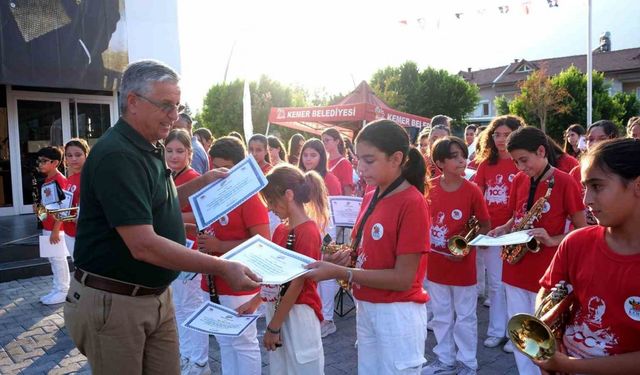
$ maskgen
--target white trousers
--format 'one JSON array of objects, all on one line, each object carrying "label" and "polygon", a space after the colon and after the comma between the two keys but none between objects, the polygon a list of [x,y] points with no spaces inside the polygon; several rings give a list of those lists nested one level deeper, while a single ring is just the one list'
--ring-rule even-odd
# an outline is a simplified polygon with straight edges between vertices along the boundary
[{"label": "white trousers", "polygon": [[498,246],[493,246],[486,249],[478,249],[477,252],[482,258],[487,271],[488,287],[488,296],[490,301],[489,322],[487,332],[487,336],[498,337],[502,338],[506,336],[506,324],[508,320],[507,313],[505,287],[502,281],[502,270],[503,262],[500,256],[502,248]]},{"label": "white trousers", "polygon": [[357,301],[358,375],[420,374],[422,365],[426,361],[424,355],[427,332],[427,324],[426,309],[424,304],[411,302],[375,303]]},{"label": "white trousers", "polygon": [[[70,282],[70,273],[68,264],[66,256],[64,257],[52,257],[48,258],[51,265],[53,278],[52,292],[60,292],[67,293],[69,288]],[[47,230],[43,230],[42,235],[49,237],[52,232]],[[61,241],[65,242],[65,237],[64,232],[60,232],[61,237]]]},{"label": "white trousers", "polygon": [[477,282],[476,287],[478,296],[486,296],[486,282],[485,273],[486,269],[485,265],[484,258],[481,253],[482,250],[476,249],[476,260]]},{"label": "white trousers", "polygon": [[[324,374],[324,356],[319,321],[313,310],[308,305],[296,304],[291,309],[281,328],[281,336],[282,346],[273,351],[269,351],[270,369],[270,374],[274,375],[291,374],[302,374],[307,375]],[[272,320],[274,313],[274,303],[268,301],[266,311],[267,324]]]},{"label": "white trousers", "polygon": [[[220,347],[221,363],[222,375],[260,375],[262,367],[261,359],[261,355],[257,333],[256,321],[253,322],[240,336],[236,337],[220,336],[215,336]],[[220,302],[223,306],[235,309],[253,298],[255,294],[241,296],[219,295]]]},{"label": "white trousers", "polygon": [[[536,293],[506,284],[505,285],[507,304],[507,312],[509,317],[510,317],[518,313],[523,313],[534,314],[535,306]],[[515,359],[519,374],[524,375],[540,375],[541,373],[540,368],[533,363],[528,357],[516,350],[514,350]]]},{"label": "white trousers", "polygon": [[72,262],[74,259],[74,254],[75,238],[65,233],[64,237],[65,239],[66,246],[69,254],[71,256]]},{"label": "white trousers", "polygon": [[477,317],[476,313],[477,301],[476,286],[453,286],[440,284],[430,281],[428,285],[428,291],[431,298],[431,304],[434,316],[430,323],[436,337],[437,343],[433,351],[441,362],[450,366],[455,365],[456,360],[474,370],[478,367],[476,358],[477,346]]},{"label": "white trousers", "polygon": [[322,313],[325,321],[333,321],[335,305],[335,297],[340,287],[336,280],[332,279],[332,280],[319,281],[317,288],[319,294],[322,302]]},{"label": "white trousers", "polygon": [[200,287],[201,275],[198,274],[193,280],[187,280],[177,279],[173,281],[171,285],[173,302],[175,307],[176,322],[178,331],[180,356],[188,358],[191,363],[208,364],[209,340],[209,335],[191,330],[183,327],[182,325],[185,320],[208,299],[208,293],[202,291]]}]

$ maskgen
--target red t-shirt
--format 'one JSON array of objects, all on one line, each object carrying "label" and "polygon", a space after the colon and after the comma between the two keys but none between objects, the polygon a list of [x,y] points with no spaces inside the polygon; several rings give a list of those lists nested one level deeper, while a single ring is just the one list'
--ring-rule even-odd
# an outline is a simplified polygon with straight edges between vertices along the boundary
[{"label": "red t-shirt", "polygon": [[[174,179],[175,186],[180,186],[200,176],[198,172],[191,168],[189,168],[183,172]],[[188,212],[192,212],[192,208],[188,202],[184,207],[181,208],[181,212],[185,213]]]},{"label": "red t-shirt", "polygon": [[265,176],[266,174],[267,176],[268,172],[274,167],[269,163],[268,163],[266,161],[261,165],[260,166],[261,170]]},{"label": "red t-shirt", "polygon": [[[43,197],[47,197],[51,194],[57,194],[56,189],[51,189],[51,187],[44,187],[44,184],[54,181],[57,182],[61,189],[66,190],[67,188],[67,180],[62,173],[56,170],[56,174],[52,177],[47,177],[45,180],[41,189],[41,200]],[[43,229],[48,231],[52,231],[55,223],[55,219],[53,215],[47,215],[47,218],[43,222]]]},{"label": "red t-shirt", "polygon": [[466,235],[466,224],[470,217],[475,215],[479,221],[488,221],[490,218],[480,188],[465,179],[456,191],[448,192],[441,187],[440,178],[430,180],[431,187],[429,193],[429,207],[431,214],[431,233],[430,237],[431,249],[428,257],[427,272],[428,280],[441,284],[459,286],[469,286],[477,284],[476,271],[476,258],[475,247],[471,247],[471,252],[460,261],[451,260],[451,255],[447,246],[448,240],[455,235]]},{"label": "red t-shirt", "polygon": [[[614,252],[605,241],[605,226],[589,226],[575,231],[568,235],[560,245],[548,269],[540,281],[540,285],[549,290],[562,279],[572,285],[575,298],[573,315],[564,333],[563,341],[568,350],[569,355],[580,358],[600,357],[640,351],[640,276],[640,252],[633,255],[622,255]],[[640,251],[640,244],[636,250]]]},{"label": "red t-shirt", "polygon": [[491,219],[492,228],[505,224],[512,216],[513,212],[508,206],[508,201],[513,180],[519,172],[515,164],[510,158],[505,159],[498,159],[497,163],[492,165],[486,160],[479,164],[473,182],[484,192],[484,196]]},{"label": "red t-shirt", "polygon": [[[565,233],[566,222],[568,217],[584,209],[580,196],[580,190],[571,177],[558,169],[554,169],[552,175],[555,181],[550,198],[544,206],[540,219],[534,222],[533,226],[544,228],[551,237]],[[539,289],[539,280],[549,265],[558,247],[548,247],[540,244],[541,250],[537,253],[527,253],[516,265],[511,265],[504,261],[503,266],[502,280],[507,284],[536,293]],[[521,172],[514,179],[508,205],[513,211],[516,219],[516,223],[520,221],[526,213],[526,208],[531,180],[529,176]],[[548,185],[548,179],[540,182],[535,192],[534,203],[547,192]]]},{"label": "red t-shirt", "polygon": [[581,170],[580,165],[576,166],[569,172],[569,173],[572,178],[580,185],[581,185]]},{"label": "red t-shirt", "polygon": [[579,165],[579,164],[578,160],[570,155],[565,153],[561,155],[559,159],[558,159],[555,167],[560,170],[566,173],[568,173],[574,168]]},{"label": "red t-shirt", "polygon": [[[314,221],[310,220],[297,226],[293,229],[295,238],[294,239],[293,250],[299,253],[310,257],[317,260],[321,259],[320,247],[321,249],[321,238],[319,229]],[[322,304],[317,289],[317,283],[309,278],[306,278],[301,292],[296,300],[295,304],[305,304],[312,308],[319,321],[323,321],[322,308]],[[278,245],[286,248],[286,244],[289,232],[289,230],[284,224],[280,224],[275,230],[273,236],[273,242]]]},{"label": "red t-shirt", "polygon": [[[258,225],[269,224],[268,211],[260,199],[256,194],[243,203],[235,209],[225,215],[204,230],[206,234],[213,235],[221,241],[229,241],[246,240],[251,237],[249,229]],[[254,290],[246,291],[236,291],[231,288],[224,278],[220,277],[214,277],[215,287],[218,295],[230,295],[235,296],[255,294],[259,292],[259,288]],[[201,288],[205,291],[209,291],[206,277],[202,277]],[[219,254],[214,253],[214,255],[223,255]]]},{"label": "red t-shirt", "polygon": [[[422,254],[418,268],[411,288],[405,291],[396,291],[379,289],[353,283],[353,294],[356,299],[374,303],[411,302],[426,303],[429,298],[422,286],[426,270],[429,241],[428,229],[430,226],[429,209],[424,197],[415,187],[411,186],[409,188],[384,198],[377,203],[376,207],[364,225],[362,237],[358,251],[356,267],[364,269],[394,269],[398,255],[413,254]],[[374,191],[365,196],[356,224],[354,228],[358,228],[363,215],[372,199]],[[356,236],[356,229],[351,234]]]},{"label": "red t-shirt", "polygon": [[[81,173],[77,173],[68,177],[67,182],[67,187],[65,190],[69,191],[73,193],[72,207],[79,207],[80,189],[80,183]],[[67,221],[63,222],[63,226],[65,234],[71,237],[75,237],[77,232],[76,221]]]},{"label": "red t-shirt", "polygon": [[342,189],[341,184],[338,178],[331,172],[327,171],[324,177],[324,182],[328,192],[329,197],[330,196],[341,196],[342,194]]},{"label": "red t-shirt", "polygon": [[333,173],[338,179],[341,185],[341,188],[349,187],[354,188],[353,179],[353,170],[352,166],[346,158],[340,156],[340,158],[329,160],[328,164],[329,168],[329,172]]}]

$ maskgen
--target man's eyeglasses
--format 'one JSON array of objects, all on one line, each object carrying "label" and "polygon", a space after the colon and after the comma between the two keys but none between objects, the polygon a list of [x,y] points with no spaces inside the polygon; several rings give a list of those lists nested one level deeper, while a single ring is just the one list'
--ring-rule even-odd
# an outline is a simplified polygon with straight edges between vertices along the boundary
[{"label": "man's eyeglasses", "polygon": [[142,99],[153,105],[162,111],[163,113],[168,114],[174,112],[172,111],[177,111],[178,113],[182,112],[185,108],[185,106],[181,104],[176,105],[168,103],[160,103],[139,94],[134,94],[138,97]]}]

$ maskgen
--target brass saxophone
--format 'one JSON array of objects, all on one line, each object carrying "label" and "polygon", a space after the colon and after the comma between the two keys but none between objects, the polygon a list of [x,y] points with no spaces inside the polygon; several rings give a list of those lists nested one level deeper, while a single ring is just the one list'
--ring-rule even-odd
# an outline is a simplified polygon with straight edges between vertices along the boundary
[{"label": "brass saxophone", "polygon": [[447,243],[449,252],[456,257],[463,257],[469,254],[471,248],[468,243],[475,237],[477,233],[480,228],[479,222],[475,216],[472,216],[467,222],[463,233],[467,232],[464,236],[460,235],[453,236],[449,239]]},{"label": "brass saxophone", "polygon": [[[540,219],[545,203],[549,200],[554,184],[554,179],[552,176],[549,181],[547,190],[544,196],[538,199],[520,222],[512,228],[512,232],[515,232],[533,228],[533,223]],[[518,263],[524,256],[527,252],[536,253],[540,251],[540,243],[533,237],[529,242],[521,244],[509,245],[502,247],[501,258],[511,265]]]},{"label": "brass saxophone", "polygon": [[[355,268],[357,259],[357,253],[355,249],[352,249],[352,247],[346,244],[338,244],[332,241],[331,235],[327,234],[323,239],[323,241],[321,249],[321,253],[326,254],[333,254],[339,251],[344,250],[351,249],[350,258],[350,262],[348,266],[350,268]],[[337,280],[338,283],[343,289],[348,290],[350,286],[346,280]]]},{"label": "brass saxophone", "polygon": [[561,280],[541,302],[534,315],[526,314],[517,314],[510,318],[507,329],[509,336],[515,348],[532,359],[539,360],[547,360],[559,349],[557,341],[561,341],[566,325],[570,319],[574,298],[571,285]]}]

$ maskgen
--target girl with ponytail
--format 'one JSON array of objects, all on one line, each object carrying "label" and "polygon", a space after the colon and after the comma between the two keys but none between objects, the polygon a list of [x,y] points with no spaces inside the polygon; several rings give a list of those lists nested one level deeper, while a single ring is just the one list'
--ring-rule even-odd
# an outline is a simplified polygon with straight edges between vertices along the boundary
[{"label": "girl with ponytail", "polygon": [[418,150],[410,146],[408,135],[402,127],[389,120],[379,120],[369,124],[361,131],[356,140],[356,153],[359,159],[358,172],[368,185],[376,186],[376,190],[366,194],[352,236],[352,247],[357,257],[354,269],[340,265],[350,263],[349,251],[336,253],[331,260],[336,263],[317,262],[307,266],[312,270],[307,276],[316,280],[341,279],[350,282],[357,302],[358,370],[359,374],[419,374],[425,361],[424,354],[426,334],[426,311],[425,304],[429,298],[422,286],[426,271],[427,252],[429,248],[428,229],[430,225],[429,213],[424,193],[426,169],[424,159]]},{"label": "girl with ponytail", "polygon": [[[271,374],[322,374],[324,370],[324,359],[320,323],[323,319],[321,301],[317,291],[317,282],[307,278],[296,278],[281,289],[276,286],[262,285],[262,300],[267,302],[266,316],[267,326],[264,336],[264,344],[269,353]],[[298,168],[285,164],[273,168],[267,176],[268,184],[260,193],[267,206],[284,222],[275,229],[272,241],[281,246],[315,259],[320,259],[321,237],[320,233],[328,224],[328,211],[327,194],[322,177],[315,170],[303,173]],[[237,309],[241,313],[254,310],[260,299],[256,298]]]}]

